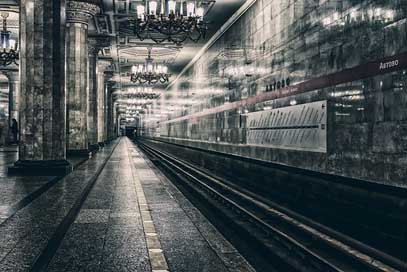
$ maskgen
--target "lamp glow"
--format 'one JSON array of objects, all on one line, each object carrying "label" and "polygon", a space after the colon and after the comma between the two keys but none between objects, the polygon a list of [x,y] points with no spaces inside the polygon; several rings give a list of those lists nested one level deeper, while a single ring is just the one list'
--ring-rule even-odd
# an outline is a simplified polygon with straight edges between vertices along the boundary
[{"label": "lamp glow", "polygon": [[142,5],[138,5],[136,9],[137,9],[137,17],[140,19],[142,19],[144,15],[145,11],[145,7]]},{"label": "lamp glow", "polygon": [[149,7],[150,15],[155,15],[157,10],[157,5],[158,7],[157,1],[150,1],[149,3]]},{"label": "lamp glow", "polygon": [[188,2],[187,5],[187,15],[191,17],[195,15],[195,4],[192,2]]},{"label": "lamp glow", "polygon": [[176,6],[176,1],[170,0],[168,2],[168,9],[170,14],[175,14]]},{"label": "lamp glow", "polygon": [[204,17],[204,8],[200,7],[196,9],[196,16],[202,18]]}]

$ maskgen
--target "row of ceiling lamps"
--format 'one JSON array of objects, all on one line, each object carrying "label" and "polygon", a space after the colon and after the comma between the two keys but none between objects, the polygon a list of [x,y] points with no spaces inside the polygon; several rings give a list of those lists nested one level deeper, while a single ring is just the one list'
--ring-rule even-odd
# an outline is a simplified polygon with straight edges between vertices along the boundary
[{"label": "row of ceiling lamps", "polygon": [[[208,23],[204,21],[205,10],[202,1],[178,0],[179,1],[169,0],[144,0],[144,2],[140,2],[136,6],[137,19],[131,19],[130,22],[134,27],[134,34],[141,40],[150,39],[157,43],[161,43],[165,41],[172,42],[180,46],[184,41],[189,40],[196,42],[205,37]],[[168,72],[168,68],[164,64],[154,65],[151,56],[151,49],[149,49],[148,56],[144,64],[136,65],[132,67],[131,81],[135,83],[144,84],[168,83],[171,75]]]},{"label": "row of ceiling lamps", "polygon": [[[137,20],[134,22],[136,35],[142,40],[145,38],[150,38],[158,43],[167,40],[179,44],[183,42],[188,38],[195,42],[205,35],[206,29],[206,23],[202,21],[205,11],[203,7],[197,7],[194,1],[179,1],[179,8],[177,11],[177,1],[170,0],[168,1],[161,0],[159,12],[158,11],[158,1],[152,0],[145,0],[145,5],[137,4]],[[144,65],[133,66],[131,80],[143,84],[148,84],[165,83],[169,81],[170,74],[168,74],[168,68],[164,65],[154,65],[151,56],[151,50],[149,50],[149,54]],[[7,30],[7,23],[8,13],[2,13],[3,21],[3,29],[1,32],[1,38],[0,42],[2,49],[0,53],[0,65],[6,66],[17,62],[19,55],[16,41],[10,38],[11,32]],[[150,34],[155,32],[166,36],[158,39],[152,38]],[[186,15],[184,12],[184,3],[186,7]],[[143,37],[143,33],[148,35]]]}]

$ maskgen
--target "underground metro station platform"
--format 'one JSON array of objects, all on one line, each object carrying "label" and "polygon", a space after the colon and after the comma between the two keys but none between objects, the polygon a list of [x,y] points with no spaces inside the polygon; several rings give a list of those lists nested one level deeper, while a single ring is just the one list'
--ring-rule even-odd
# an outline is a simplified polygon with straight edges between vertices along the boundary
[{"label": "underground metro station platform", "polygon": [[381,272],[407,272],[407,1],[401,0],[0,0],[0,272],[72,271],[141,272]]}]

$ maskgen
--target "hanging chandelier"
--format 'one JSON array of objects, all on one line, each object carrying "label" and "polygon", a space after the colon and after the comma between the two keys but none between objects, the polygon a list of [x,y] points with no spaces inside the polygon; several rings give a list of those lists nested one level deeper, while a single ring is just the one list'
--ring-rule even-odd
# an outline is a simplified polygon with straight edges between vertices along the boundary
[{"label": "hanging chandelier", "polygon": [[1,32],[0,33],[0,65],[3,66],[7,66],[13,63],[17,64],[17,62],[19,58],[19,54],[17,50],[17,44],[16,40],[10,38],[11,34],[11,32],[7,30],[7,19],[9,15],[8,13],[2,13],[1,16],[3,19],[3,28]]},{"label": "hanging chandelier", "polygon": [[[134,30],[134,34],[141,40],[150,39],[157,43],[161,43],[165,41],[172,42],[180,46],[187,39],[197,43],[201,38],[205,38],[208,23],[204,19],[205,9],[202,2],[198,1],[182,0],[144,0],[144,5],[143,2],[136,5],[136,18],[129,21],[133,24]],[[195,3],[200,2],[201,6]]]},{"label": "hanging chandelier", "polygon": [[146,84],[150,84],[165,83],[169,82],[169,77],[172,75],[168,73],[168,68],[166,65],[158,64],[154,64],[151,55],[151,47],[148,50],[148,56],[146,59],[144,64],[134,65],[132,68],[131,81],[135,83]]}]

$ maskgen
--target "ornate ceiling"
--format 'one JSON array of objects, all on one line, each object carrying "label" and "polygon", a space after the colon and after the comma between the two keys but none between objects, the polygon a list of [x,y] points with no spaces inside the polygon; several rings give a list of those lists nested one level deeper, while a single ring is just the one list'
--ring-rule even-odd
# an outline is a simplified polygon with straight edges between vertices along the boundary
[{"label": "ornate ceiling", "polygon": [[[120,101],[119,106],[127,107],[139,100],[148,101],[158,98],[165,88],[175,80],[180,73],[230,17],[242,6],[246,0],[206,0],[207,12],[204,19],[210,23],[209,29],[205,38],[196,43],[189,41],[179,46],[172,43],[164,43],[157,44],[151,40],[140,41],[135,35],[128,19],[135,16],[134,3],[141,0],[79,0],[98,2],[100,6],[101,12],[95,16],[93,22],[89,24],[89,45],[91,49],[100,48],[99,55],[99,60],[107,64],[111,73],[111,82],[116,90],[116,100]],[[135,64],[144,63],[148,53],[148,48],[151,48],[151,56],[156,64],[165,63],[172,75],[168,83],[156,85],[147,92],[142,91],[140,95],[137,88],[144,87],[131,82],[130,77],[131,67]],[[0,0],[0,12],[9,12],[8,27],[14,38],[18,39],[18,26],[19,22],[18,11],[19,0]],[[145,103],[144,108],[148,107],[149,103]],[[2,23],[0,20],[0,28]]]},{"label": "ornate ceiling", "polygon": [[[158,45],[150,40],[140,41],[134,34],[130,26],[128,19],[134,15],[134,3],[139,0],[82,0],[85,1],[100,1],[101,11],[95,18],[93,23],[89,27],[89,31],[90,35],[105,35],[110,37],[111,42],[111,46],[102,48],[100,58],[114,61],[112,67],[116,75],[114,79],[119,81],[120,86],[132,85],[130,81],[129,73],[132,65],[136,63],[143,63],[147,55],[147,49],[152,46],[152,57],[156,63],[166,63],[169,68],[169,72],[173,75],[169,81],[174,80],[178,74],[192,59],[197,54],[200,49],[224,23],[246,0],[207,0],[208,11],[205,17],[210,23],[209,29],[206,38],[197,43],[188,42],[180,46],[170,43],[162,43]],[[5,11],[9,13],[8,28],[12,31],[14,38],[18,38],[18,10],[19,0],[0,0],[0,13]],[[158,87],[166,88],[166,84]],[[3,24],[0,20],[0,28]]]},{"label": "ornate ceiling", "polygon": [[[131,67],[134,63],[143,63],[147,55],[147,48],[152,46],[152,58],[158,63],[166,63],[172,76],[170,82],[175,79],[178,73],[187,65],[203,46],[211,37],[224,23],[246,0],[226,0],[208,1],[209,10],[205,17],[211,23],[206,38],[198,43],[189,42],[181,46],[177,46],[171,43],[162,43],[158,45],[150,40],[140,41],[134,34],[132,29],[129,24],[128,17],[135,15],[131,3],[136,0],[102,0],[102,13],[95,18],[95,24],[94,29],[97,33],[110,35],[114,38],[114,42],[111,48],[104,50],[105,56],[109,56],[114,60],[114,64],[116,71],[120,76],[122,86],[131,85],[129,74]],[[162,84],[161,89],[167,86]]]}]

